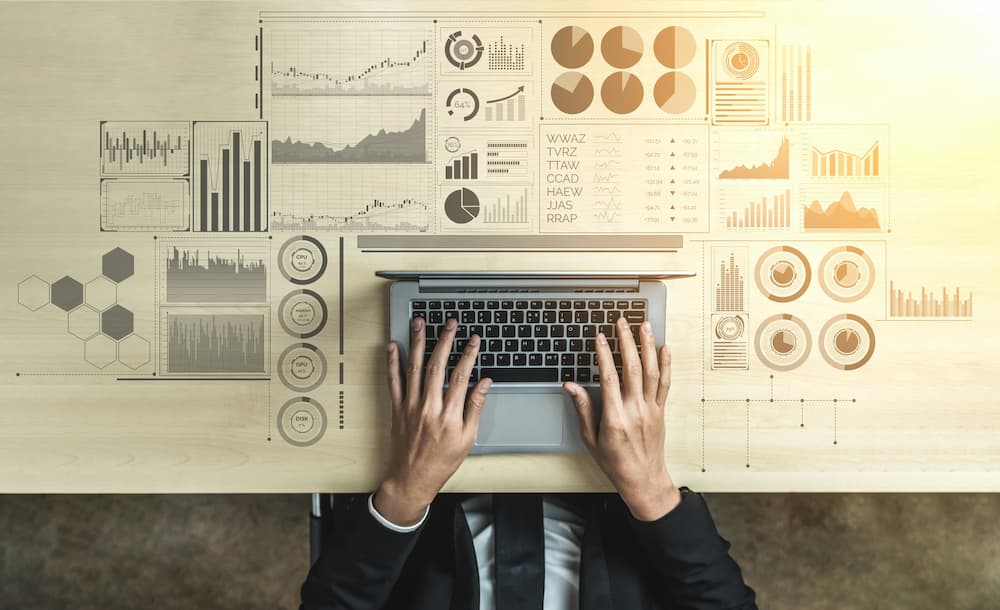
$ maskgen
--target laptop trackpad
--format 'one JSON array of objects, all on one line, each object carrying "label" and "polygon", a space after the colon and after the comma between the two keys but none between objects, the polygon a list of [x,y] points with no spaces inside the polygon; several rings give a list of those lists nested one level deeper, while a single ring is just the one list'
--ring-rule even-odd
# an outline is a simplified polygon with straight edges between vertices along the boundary
[{"label": "laptop trackpad", "polygon": [[564,414],[568,398],[560,393],[549,392],[542,394],[488,394],[482,415],[476,444],[482,446],[524,446],[553,445],[562,445]]}]

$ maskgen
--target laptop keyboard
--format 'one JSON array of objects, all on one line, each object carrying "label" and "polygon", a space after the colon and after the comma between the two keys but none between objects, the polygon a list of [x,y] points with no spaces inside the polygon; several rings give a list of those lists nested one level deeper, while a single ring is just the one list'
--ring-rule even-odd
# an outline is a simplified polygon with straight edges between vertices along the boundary
[{"label": "laptop keyboard", "polygon": [[447,319],[454,318],[458,321],[456,339],[449,354],[447,375],[451,374],[471,336],[476,333],[481,339],[477,363],[471,380],[488,377],[495,382],[559,382],[600,383],[596,357],[596,337],[602,331],[607,338],[620,376],[621,372],[621,358],[616,321],[623,316],[628,322],[638,346],[640,325],[646,318],[646,299],[584,300],[449,300],[410,300],[411,316],[424,318],[426,331],[425,363],[430,356]]}]

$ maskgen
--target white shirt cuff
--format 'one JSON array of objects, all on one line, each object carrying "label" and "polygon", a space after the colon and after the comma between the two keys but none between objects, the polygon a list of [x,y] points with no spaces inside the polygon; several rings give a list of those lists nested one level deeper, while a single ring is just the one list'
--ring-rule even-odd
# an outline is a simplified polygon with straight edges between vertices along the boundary
[{"label": "white shirt cuff", "polygon": [[421,518],[417,523],[409,526],[400,526],[388,520],[376,510],[373,502],[374,492],[368,496],[368,508],[369,512],[373,518],[386,528],[399,533],[412,533],[421,527],[424,523],[429,513],[429,504]]}]

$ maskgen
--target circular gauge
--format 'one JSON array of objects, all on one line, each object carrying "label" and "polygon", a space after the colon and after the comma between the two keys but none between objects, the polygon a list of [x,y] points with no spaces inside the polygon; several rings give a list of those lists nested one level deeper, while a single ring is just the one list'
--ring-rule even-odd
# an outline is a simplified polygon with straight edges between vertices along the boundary
[{"label": "circular gauge", "polygon": [[480,203],[478,198],[474,192],[467,188],[461,188],[450,193],[445,199],[444,208],[446,216],[453,222],[457,224],[466,224],[477,218],[480,211]]},{"label": "circular gauge", "polygon": [[477,115],[480,107],[479,99],[473,90],[466,88],[457,88],[450,92],[446,99],[445,104],[448,116],[461,116],[464,121],[470,121]]},{"label": "circular gauge", "polygon": [[444,147],[448,152],[453,153],[457,152],[461,148],[461,143],[459,138],[454,136],[450,136],[445,139]]},{"label": "circular gauge", "polygon": [[556,78],[552,85],[550,93],[553,104],[562,112],[566,114],[579,114],[589,107],[594,97],[594,88],[589,78],[580,72],[571,71],[562,74]]},{"label": "circular gauge", "polygon": [[279,410],[277,416],[277,429],[286,442],[297,447],[304,447],[312,445],[319,441],[325,433],[327,426],[327,418],[324,408],[314,399],[307,397],[299,397],[288,400]]},{"label": "circular gauge", "polygon": [[551,53],[556,62],[567,68],[578,68],[586,64],[592,57],[594,50],[594,42],[589,32],[579,26],[566,26],[557,31],[551,42]]},{"label": "circular gauge", "polygon": [[629,114],[638,108],[642,101],[644,93],[643,86],[639,78],[630,72],[619,71],[612,74],[605,79],[601,89],[601,98],[607,108],[617,114]]},{"label": "circular gauge", "polygon": [[758,52],[751,43],[741,42],[736,42],[727,46],[723,53],[723,65],[726,71],[732,78],[740,80],[746,80],[754,76],[759,68],[760,62],[760,57]]},{"label": "circular gauge", "polygon": [[325,302],[315,291],[305,289],[289,292],[278,305],[278,318],[283,329],[292,336],[303,339],[315,336],[322,330],[326,323],[328,314]]},{"label": "circular gauge", "polygon": [[659,62],[666,67],[673,69],[682,68],[692,61],[695,55],[697,47],[696,40],[688,29],[677,26],[669,26],[658,33],[653,43],[654,54]]},{"label": "circular gauge", "polygon": [[830,319],[821,329],[819,337],[820,352],[827,363],[836,368],[847,371],[859,368],[868,362],[874,353],[875,345],[875,335],[872,327],[865,319],[853,314],[843,314]]},{"label": "circular gauge", "polygon": [[296,284],[308,284],[318,279],[325,271],[327,264],[327,253],[320,241],[312,237],[303,235],[291,238],[284,243],[279,250],[278,255],[279,271],[289,281]]},{"label": "circular gauge", "polygon": [[481,60],[484,50],[481,40],[476,34],[469,37],[464,37],[462,31],[457,31],[449,35],[445,43],[445,54],[448,61],[454,66],[461,70],[465,70],[474,66]]},{"label": "circular gauge", "polygon": [[602,54],[609,65],[618,68],[627,68],[636,64],[643,55],[643,42],[639,33],[631,27],[625,26],[616,26],[607,32],[602,39],[601,48]]},{"label": "circular gauge", "polygon": [[778,302],[788,302],[797,299],[805,292],[809,285],[811,277],[811,269],[807,260],[801,251],[789,246],[776,246],[765,251],[758,260],[755,273],[757,288],[771,300]]},{"label": "circular gauge", "polygon": [[820,264],[819,271],[819,283],[826,294],[831,298],[840,302],[851,302],[859,300],[868,294],[874,285],[875,277],[875,269],[872,260],[863,250],[851,245],[846,245],[833,249],[825,255]]},{"label": "circular gauge", "polygon": [[742,316],[733,315],[731,316],[724,316],[719,319],[715,326],[715,333],[717,338],[723,340],[732,341],[738,339],[743,336],[745,329],[745,324]]},{"label": "circular gauge", "polygon": [[687,75],[681,72],[668,72],[659,78],[654,85],[653,95],[657,105],[661,110],[670,114],[680,114],[685,112],[693,105],[696,95],[696,86],[693,80]]},{"label": "circular gauge", "polygon": [[278,359],[278,370],[279,378],[285,386],[294,391],[303,392],[311,391],[319,386],[325,379],[327,372],[327,362],[322,352],[314,345],[307,343],[292,344],[282,352]]},{"label": "circular gauge", "polygon": [[811,349],[811,336],[808,329],[802,320],[789,314],[778,314],[765,319],[758,328],[755,337],[755,350],[759,359],[767,366],[775,370],[786,371],[794,369],[801,365],[807,357]]}]

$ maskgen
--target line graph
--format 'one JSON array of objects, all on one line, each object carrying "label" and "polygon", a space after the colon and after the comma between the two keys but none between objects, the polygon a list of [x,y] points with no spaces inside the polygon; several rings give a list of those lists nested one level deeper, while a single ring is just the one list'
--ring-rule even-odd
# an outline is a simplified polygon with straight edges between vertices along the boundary
[{"label": "line graph", "polygon": [[135,176],[139,175],[186,176],[190,170],[191,123],[184,121],[158,121],[144,122],[122,121],[101,121],[101,174],[107,176]]},{"label": "line graph", "polygon": [[190,185],[187,179],[136,180],[114,179],[103,179],[101,183],[101,230],[106,231],[183,231],[189,229],[190,195]]},{"label": "line graph", "polygon": [[273,97],[290,96],[430,96],[433,65],[429,53],[433,32],[420,29],[398,29],[360,26],[348,28],[276,29],[271,35],[270,91]]},{"label": "line graph", "polygon": [[205,121],[194,124],[195,169],[194,174],[194,230],[204,232],[229,232],[266,231],[267,203],[267,171],[268,165],[267,122],[223,122]]},{"label": "line graph", "polygon": [[789,179],[790,142],[788,137],[784,135],[774,157],[771,161],[749,166],[742,164],[719,172],[719,179]]}]

